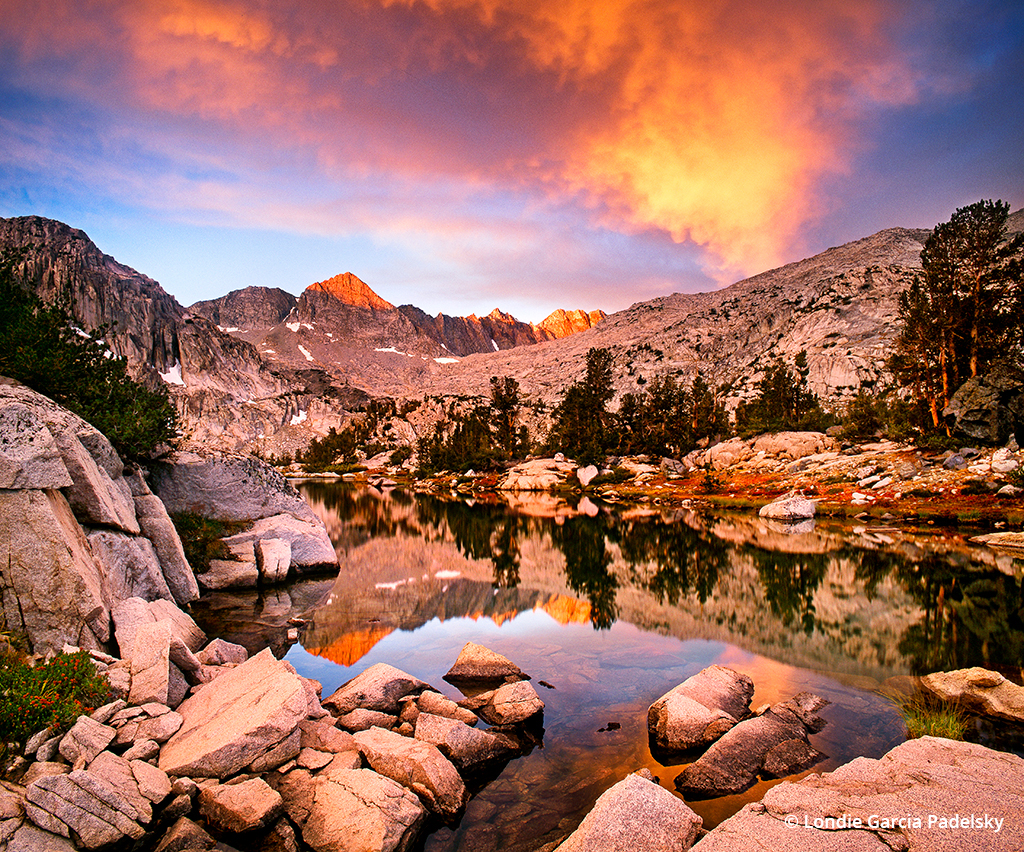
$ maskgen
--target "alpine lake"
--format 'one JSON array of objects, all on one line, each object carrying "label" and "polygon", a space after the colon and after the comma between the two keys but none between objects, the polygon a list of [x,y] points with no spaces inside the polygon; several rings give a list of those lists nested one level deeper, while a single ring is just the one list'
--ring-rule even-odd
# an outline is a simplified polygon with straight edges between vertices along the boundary
[{"label": "alpine lake", "polygon": [[[912,675],[982,665],[1019,682],[1024,658],[1024,558],[970,542],[957,532],[926,532],[818,519],[793,528],[762,520],[753,513],[723,514],[539,494],[477,500],[362,488],[343,483],[303,482],[299,489],[326,524],[339,558],[338,577],[318,577],[259,592],[209,594],[196,605],[196,618],[207,631],[256,650],[269,646],[304,675],[322,682],[324,697],[374,663],[389,662],[458,701],[463,694],[442,679],[468,640],[508,657],[528,674],[545,704],[542,738],[531,751],[513,760],[472,797],[458,825],[435,824],[421,845],[424,852],[548,849],[574,830],[601,793],[629,773],[646,766],[668,790],[688,761],[651,752],[646,710],[660,695],[715,662],[747,674],[755,681],[754,708],[810,690],[831,702],[820,714],[828,724],[810,742],[827,757],[809,772],[828,771],[859,756],[877,758],[906,738],[906,728],[889,694],[909,689]],[[689,802],[709,830],[780,781],[764,779],[742,794]],[[1024,732],[990,720],[973,718],[965,738],[1024,755]]]}]

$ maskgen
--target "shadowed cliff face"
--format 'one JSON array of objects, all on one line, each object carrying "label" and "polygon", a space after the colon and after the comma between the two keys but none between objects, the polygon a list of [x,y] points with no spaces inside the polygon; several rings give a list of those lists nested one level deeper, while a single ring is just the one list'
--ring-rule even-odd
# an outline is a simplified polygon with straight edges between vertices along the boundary
[{"label": "shadowed cliff face", "polygon": [[428,317],[413,306],[397,309],[349,272],[310,286],[299,299],[279,289],[251,287],[185,309],[154,281],[102,253],[84,232],[42,217],[0,219],[0,249],[25,249],[25,257],[18,270],[29,287],[47,302],[65,301],[81,329],[101,331],[114,354],[126,358],[133,376],[155,386],[165,383],[174,398],[190,438],[229,449],[247,448],[276,453],[304,448],[312,437],[341,426],[372,396],[421,386],[425,373],[449,365],[455,355],[530,344],[554,335],[497,311],[486,317]]},{"label": "shadowed cliff face", "polygon": [[[315,611],[302,640],[305,648],[348,665],[390,632],[413,630],[436,618],[488,618],[498,623],[517,613],[540,609],[561,623],[588,623],[600,631],[618,620],[679,638],[720,641],[787,663],[880,682],[892,675],[1018,658],[1023,650],[1021,568],[1010,557],[939,537],[912,537],[827,526],[796,536],[752,516],[712,517],[689,512],[622,516],[604,511],[595,518],[573,513],[567,505],[545,517],[509,511],[504,505],[473,505],[393,492],[392,497],[330,485],[306,484],[302,490],[327,525],[339,555],[340,573],[326,604]],[[999,652],[987,639],[1000,634]]]}]

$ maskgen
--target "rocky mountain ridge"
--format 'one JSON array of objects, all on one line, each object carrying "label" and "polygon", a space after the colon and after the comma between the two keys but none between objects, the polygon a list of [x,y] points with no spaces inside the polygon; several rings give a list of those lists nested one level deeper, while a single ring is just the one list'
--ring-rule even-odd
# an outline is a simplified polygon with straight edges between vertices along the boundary
[{"label": "rocky mountain ridge", "polygon": [[[333,427],[339,428],[372,397],[487,396],[490,376],[515,376],[526,396],[548,403],[558,401],[565,387],[583,375],[587,349],[602,346],[613,351],[615,394],[640,391],[651,378],[670,375],[688,383],[698,371],[711,383],[726,386],[725,401],[730,406],[751,395],[765,367],[777,356],[791,363],[796,354],[806,349],[811,388],[833,405],[886,379],[885,361],[894,340],[897,298],[917,273],[927,230],[892,228],[712,292],[671,295],[636,304],[606,318],[599,312],[557,311],[538,325],[523,323],[497,310],[484,317],[431,316],[411,305],[392,307],[350,272],[311,286],[297,298],[280,289],[251,287],[183,309],[158,283],[103,254],[82,231],[39,217],[0,220],[0,248],[24,248],[28,252],[18,269],[44,300],[65,299],[82,328],[109,326],[104,336],[114,354],[126,357],[134,375],[152,383],[165,382],[173,394],[190,437],[216,446],[292,452]],[[1024,210],[1010,216],[1011,231],[1024,229]],[[400,429],[408,441],[430,422]]]},{"label": "rocky mountain ridge", "polygon": [[[461,357],[469,354],[496,351],[561,338],[590,328],[607,316],[603,311],[557,310],[538,324],[523,322],[497,308],[482,318],[474,314],[464,317],[439,314],[432,316],[414,305],[393,306],[352,273],[347,272],[309,286],[298,298],[276,288],[249,287],[213,300],[197,302],[188,309],[216,323],[224,331],[254,344],[273,361],[302,362],[310,359],[299,347],[326,349],[321,358],[326,364],[341,357],[334,345],[353,340],[377,352],[397,351],[437,358]],[[285,327],[299,338],[274,334]]]},{"label": "rocky mountain ridge", "polygon": [[[897,333],[897,298],[921,270],[920,254],[930,230],[891,228],[711,292],[671,295],[636,304],[612,315],[595,328],[562,340],[523,350],[466,357],[420,390],[424,393],[484,394],[491,375],[516,376],[524,392],[550,403],[559,399],[563,388],[584,375],[586,353],[590,347],[605,347],[613,352],[615,395],[640,391],[650,378],[671,375],[688,384],[698,372],[713,385],[726,386],[725,402],[729,408],[752,395],[765,368],[778,356],[791,365],[798,352],[807,351],[810,387],[828,403],[838,404],[854,395],[862,385],[871,388],[888,379],[885,362]],[[1024,209],[1009,216],[1009,232],[1024,231]]]}]

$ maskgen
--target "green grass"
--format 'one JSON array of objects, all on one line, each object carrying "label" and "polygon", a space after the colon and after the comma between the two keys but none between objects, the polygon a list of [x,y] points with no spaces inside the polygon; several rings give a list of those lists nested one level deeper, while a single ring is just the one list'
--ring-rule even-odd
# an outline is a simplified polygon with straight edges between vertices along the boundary
[{"label": "green grass", "polygon": [[916,693],[911,695],[892,695],[888,696],[896,706],[906,726],[908,738],[912,739],[927,736],[939,737],[954,740],[962,740],[969,725],[967,716],[960,706],[954,703],[944,702],[921,693]]},{"label": "green grass", "polygon": [[247,522],[219,521],[190,512],[172,513],[171,518],[181,540],[187,560],[195,573],[205,573],[209,568],[211,559],[227,559],[231,556],[221,539],[239,532],[248,526]]}]

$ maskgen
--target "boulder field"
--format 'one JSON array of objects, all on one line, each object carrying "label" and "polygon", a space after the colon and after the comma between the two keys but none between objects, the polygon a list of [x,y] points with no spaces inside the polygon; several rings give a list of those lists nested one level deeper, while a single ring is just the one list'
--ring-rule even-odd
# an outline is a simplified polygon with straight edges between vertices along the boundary
[{"label": "boulder field", "polygon": [[[119,698],[82,717],[64,734],[42,730],[29,739],[21,754],[8,761],[0,788],[0,850],[128,849],[179,850],[313,849],[317,852],[403,852],[415,846],[429,820],[459,821],[479,772],[490,773],[537,741],[544,706],[527,680],[492,679],[485,700],[450,700],[419,679],[383,663],[368,668],[321,703],[319,683],[300,677],[289,663],[275,659],[268,648],[248,659],[244,649],[218,639],[206,643],[197,632],[165,619],[137,625],[131,660],[116,660],[94,651],[97,666],[107,672],[128,671],[127,679],[113,678]],[[131,699],[136,687],[137,656],[156,657],[146,647],[146,627],[156,624],[169,645],[183,645],[185,632],[196,639],[200,675],[184,697]],[[502,720],[488,729],[476,728],[486,707]],[[512,668],[511,662],[487,650],[485,665]],[[161,669],[171,666],[165,653]]]}]

